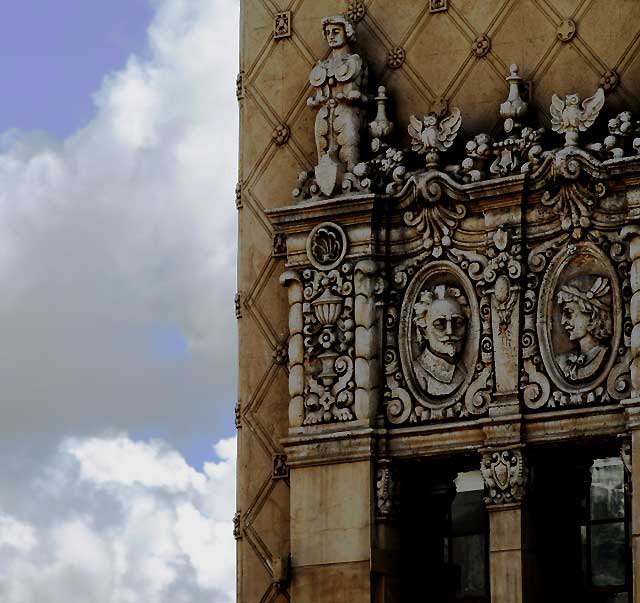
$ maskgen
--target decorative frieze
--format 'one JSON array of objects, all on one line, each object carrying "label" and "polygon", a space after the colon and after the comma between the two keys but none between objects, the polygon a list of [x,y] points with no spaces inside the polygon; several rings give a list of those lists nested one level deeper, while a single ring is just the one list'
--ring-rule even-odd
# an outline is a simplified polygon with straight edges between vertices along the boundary
[{"label": "decorative frieze", "polygon": [[236,96],[238,101],[243,100],[245,95],[244,86],[244,71],[240,71],[237,76],[236,81]]},{"label": "decorative frieze", "polygon": [[239,510],[234,514],[233,521],[233,535],[236,540],[242,539],[241,515],[241,511]]},{"label": "decorative frieze", "polygon": [[486,34],[482,34],[475,39],[472,45],[471,49],[473,54],[478,58],[483,57],[490,51],[491,47],[491,41]]},{"label": "decorative frieze", "polygon": [[242,427],[241,401],[237,401],[234,410],[234,415],[235,425],[236,429],[241,429]]},{"label": "decorative frieze", "polygon": [[286,257],[287,251],[287,236],[283,233],[275,233],[273,237],[273,255],[277,258]]},{"label": "decorative frieze", "polygon": [[317,270],[305,270],[299,275],[287,276],[285,282],[297,280],[296,290],[300,287],[300,299],[294,307],[290,307],[290,322],[296,323],[296,332],[292,333],[295,342],[294,353],[290,358],[290,392],[298,414],[303,425],[347,421],[354,419],[354,353],[355,323],[353,319],[353,266],[347,263],[338,268],[325,272]]},{"label": "decorative frieze", "polygon": [[274,130],[272,136],[274,143],[278,146],[282,146],[287,143],[290,137],[290,128],[285,124],[278,124]]},{"label": "decorative frieze", "polygon": [[273,360],[276,365],[283,365],[287,364],[288,359],[288,355],[287,346],[282,344],[278,344],[274,349],[273,354]]},{"label": "decorative frieze", "polygon": [[289,475],[289,469],[287,463],[287,459],[286,454],[280,453],[275,453],[273,456],[273,462],[272,479],[277,480],[284,479],[288,479]]},{"label": "decorative frieze", "polygon": [[390,49],[387,58],[387,65],[392,69],[399,69],[404,63],[406,59],[406,51],[401,47],[395,47]]},{"label": "decorative frieze", "polygon": [[346,16],[352,23],[357,23],[365,17],[366,13],[366,6],[362,0],[349,0],[347,7]]},{"label": "decorative frieze", "polygon": [[238,181],[235,188],[235,205],[237,210],[239,210],[243,207],[242,186],[242,182]]},{"label": "decorative frieze", "polygon": [[617,72],[613,70],[605,71],[600,79],[600,86],[605,92],[610,93],[618,86],[619,82],[619,76]]},{"label": "decorative frieze", "polygon": [[489,506],[521,502],[524,498],[527,480],[528,477],[522,450],[518,449],[507,449],[484,453],[481,464],[481,471],[485,484],[485,503]]},{"label": "decorative frieze", "polygon": [[377,356],[377,312],[375,296],[379,292],[380,280],[376,278],[377,264],[365,260],[355,265],[345,262],[330,270],[305,269],[299,273],[289,272],[284,274],[280,281],[289,289],[290,310],[289,314],[290,334],[289,351],[290,421],[291,427],[355,420],[368,420],[373,417],[379,389],[375,364]]},{"label": "decorative frieze", "polygon": [[621,446],[621,458],[626,471],[631,477],[632,473],[632,447],[630,438],[627,437],[623,439]]},{"label": "decorative frieze", "polygon": [[235,315],[238,320],[242,318],[242,298],[241,293],[237,292],[234,298],[234,301]]},{"label": "decorative frieze", "polygon": [[563,19],[559,24],[557,28],[557,36],[559,40],[565,43],[571,41],[574,37],[576,33],[576,25],[574,21],[570,19]]},{"label": "decorative frieze", "polygon": [[376,519],[379,521],[384,521],[395,518],[397,512],[397,497],[398,483],[396,482],[390,461],[386,459],[381,459],[378,463],[376,474]]},{"label": "decorative frieze", "polygon": [[274,16],[274,39],[278,40],[291,37],[292,30],[291,29],[291,20],[292,16],[291,11],[286,11],[278,13]]}]

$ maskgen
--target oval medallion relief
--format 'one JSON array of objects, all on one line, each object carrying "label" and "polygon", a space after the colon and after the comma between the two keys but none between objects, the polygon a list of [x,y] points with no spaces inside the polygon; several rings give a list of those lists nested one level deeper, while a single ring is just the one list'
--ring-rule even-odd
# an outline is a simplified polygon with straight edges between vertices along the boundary
[{"label": "oval medallion relief", "polygon": [[407,290],[401,311],[399,326],[399,349],[403,372],[409,389],[419,403],[428,408],[442,408],[458,402],[464,394],[473,378],[479,350],[480,329],[479,312],[474,290],[463,271],[455,265],[442,261],[429,263],[416,274]]},{"label": "oval medallion relief", "polygon": [[615,271],[609,260],[598,248],[590,243],[582,243],[560,253],[550,264],[542,282],[537,314],[537,330],[543,362],[556,386],[564,391],[579,392],[590,390],[600,385],[607,377],[614,365],[622,331],[621,296]]}]

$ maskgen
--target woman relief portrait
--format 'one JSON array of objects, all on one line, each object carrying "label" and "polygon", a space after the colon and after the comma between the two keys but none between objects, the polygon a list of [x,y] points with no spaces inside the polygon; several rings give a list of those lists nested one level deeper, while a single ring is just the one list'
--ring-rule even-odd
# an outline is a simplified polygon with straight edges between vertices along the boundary
[{"label": "woman relief portrait", "polygon": [[620,315],[613,310],[621,304],[619,287],[615,271],[606,256],[596,247],[589,243],[584,243],[571,250],[567,249],[550,264],[541,285],[537,323],[541,355],[550,377],[561,390],[574,392],[586,391],[601,384],[612,368],[621,336]]},{"label": "woman relief portrait", "polygon": [[556,296],[556,300],[561,311],[561,327],[572,346],[572,350],[559,356],[558,362],[565,377],[572,381],[579,381],[591,378],[601,366],[609,350],[612,333],[611,300],[609,279],[601,276],[594,277],[586,276],[577,278],[562,286]]}]

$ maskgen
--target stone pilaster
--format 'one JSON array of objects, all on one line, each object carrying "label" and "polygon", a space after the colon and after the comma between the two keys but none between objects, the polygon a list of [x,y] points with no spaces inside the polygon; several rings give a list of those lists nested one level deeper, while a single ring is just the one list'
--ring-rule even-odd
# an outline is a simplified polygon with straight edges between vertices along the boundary
[{"label": "stone pilaster", "polygon": [[289,407],[289,427],[298,427],[302,425],[304,418],[304,353],[303,330],[303,313],[302,309],[303,293],[302,283],[298,275],[294,271],[284,272],[280,279],[281,284],[288,289],[289,315],[289,392],[290,396]]},{"label": "stone pilaster", "polygon": [[492,603],[522,603],[530,600],[528,593],[528,578],[530,563],[528,545],[528,517],[524,502],[527,483],[527,469],[522,448],[485,450],[481,463],[481,471],[485,482],[486,492],[485,502],[489,511],[490,525],[490,583]]},{"label": "stone pilaster", "polygon": [[[630,307],[632,325],[631,340],[631,361],[630,365],[631,381],[631,398],[622,402],[625,409],[627,428],[630,434],[626,449],[627,454],[625,466],[630,470],[632,484],[640,483],[640,463],[633,463],[632,459],[639,458],[640,454],[640,225],[631,225],[623,228],[622,235],[629,241],[629,255],[632,263],[631,267],[630,282],[632,290],[632,296]],[[640,488],[636,487],[632,492],[631,516],[631,532],[632,568],[640,568]],[[640,572],[633,571],[633,603],[640,603]]]},{"label": "stone pilaster", "polygon": [[380,292],[382,280],[376,277],[378,270],[378,264],[371,260],[363,260],[356,265],[354,278],[355,292],[354,317],[356,326],[355,335],[355,414],[357,419],[370,422],[375,418],[379,400],[379,381],[380,365],[379,361],[380,333],[378,317],[379,311],[376,305],[376,294]]},{"label": "stone pilaster", "polygon": [[[632,567],[636,568],[640,567],[640,487],[636,484],[640,484],[640,463],[634,462],[634,459],[640,458],[640,398],[623,401],[627,423],[627,428],[630,433],[629,437],[623,440],[622,451],[622,456],[625,466],[625,470],[629,472],[632,486],[631,495],[631,533]],[[640,575],[639,571],[633,571],[633,603],[640,603]]]}]

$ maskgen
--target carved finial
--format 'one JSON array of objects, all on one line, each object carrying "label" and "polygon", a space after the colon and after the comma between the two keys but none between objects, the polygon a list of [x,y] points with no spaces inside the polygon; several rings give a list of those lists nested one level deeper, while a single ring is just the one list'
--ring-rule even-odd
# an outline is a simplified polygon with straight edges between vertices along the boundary
[{"label": "carved finial", "polygon": [[377,105],[377,113],[375,119],[369,125],[369,132],[373,138],[383,139],[391,133],[393,129],[393,123],[389,121],[386,112],[386,102],[388,98],[386,94],[386,89],[383,85],[378,88],[378,94],[375,98]]},{"label": "carved finial", "polygon": [[411,115],[408,131],[412,138],[412,150],[420,154],[425,154],[427,167],[433,168],[438,166],[439,158],[439,151],[443,152],[452,146],[462,122],[462,118],[459,108],[454,108],[450,115],[441,119],[436,114],[432,113],[426,116],[421,120]]},{"label": "carved finial", "polygon": [[517,127],[522,126],[517,120],[526,114],[529,105],[520,97],[520,85],[523,80],[520,78],[518,65],[514,63],[510,67],[510,75],[505,79],[509,84],[509,91],[507,100],[500,105],[500,115],[505,119],[504,126],[505,131],[509,134]]},{"label": "carved finial", "polygon": [[603,88],[599,88],[594,95],[583,102],[580,109],[580,97],[576,94],[567,95],[564,101],[554,94],[552,98],[552,103],[550,107],[552,127],[554,131],[565,134],[565,147],[573,147],[578,146],[578,131],[585,131],[593,124],[604,104],[605,97]]}]

